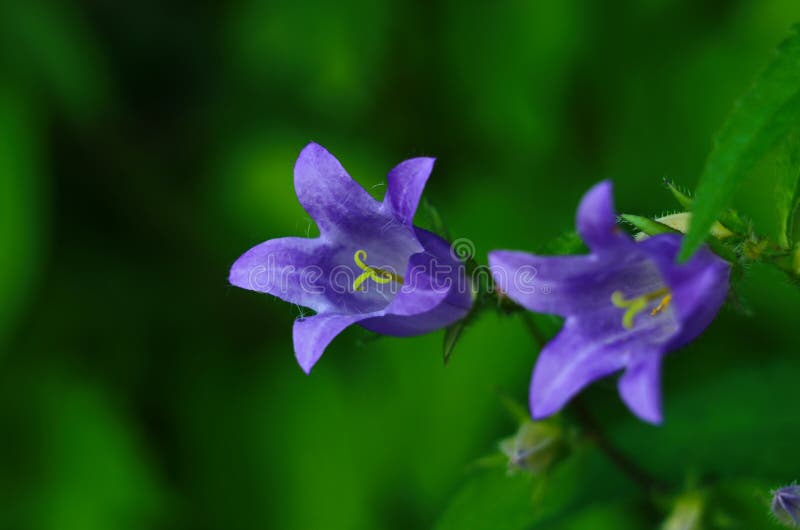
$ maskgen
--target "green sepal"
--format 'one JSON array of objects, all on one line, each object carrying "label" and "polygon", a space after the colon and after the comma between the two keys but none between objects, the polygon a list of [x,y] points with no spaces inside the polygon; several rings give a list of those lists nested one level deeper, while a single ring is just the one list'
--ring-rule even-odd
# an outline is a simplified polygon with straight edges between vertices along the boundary
[{"label": "green sepal", "polygon": [[[681,234],[681,232],[655,220],[640,216],[629,214],[623,214],[619,217],[648,236],[652,236],[667,233],[676,233]],[[713,252],[729,262],[736,263],[739,261],[735,252],[713,236],[708,236],[705,241],[706,243]]]},{"label": "green sepal", "polygon": [[445,328],[443,344],[443,361],[445,365],[448,363],[456,345],[467,325],[467,318],[464,318]]},{"label": "green sepal", "polygon": [[687,211],[691,210],[693,199],[686,193],[678,188],[671,179],[664,178],[663,181],[664,184],[682,208]]}]

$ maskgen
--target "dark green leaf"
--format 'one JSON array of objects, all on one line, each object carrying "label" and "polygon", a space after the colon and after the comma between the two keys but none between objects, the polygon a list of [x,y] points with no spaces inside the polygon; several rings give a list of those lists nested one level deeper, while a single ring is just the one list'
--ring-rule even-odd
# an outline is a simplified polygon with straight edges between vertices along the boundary
[{"label": "dark green leaf", "polygon": [[790,36],[780,45],[772,62],[735,106],[724,125],[716,135],[714,147],[708,158],[695,195],[692,225],[683,243],[680,258],[685,260],[698,248],[719,216],[729,203],[737,187],[753,168],[800,119],[800,36],[796,26]]},{"label": "dark green leaf", "polygon": [[794,243],[797,233],[797,211],[800,200],[800,136],[796,133],[791,134],[783,144],[775,162],[774,170],[776,174],[775,191],[775,210],[778,216],[777,220],[779,224],[778,243],[786,249]]}]

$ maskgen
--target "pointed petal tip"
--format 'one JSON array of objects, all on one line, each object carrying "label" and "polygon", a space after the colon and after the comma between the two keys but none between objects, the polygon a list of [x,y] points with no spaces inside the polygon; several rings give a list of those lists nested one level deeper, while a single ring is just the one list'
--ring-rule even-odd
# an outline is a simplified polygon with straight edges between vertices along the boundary
[{"label": "pointed petal tip", "polygon": [[324,353],[326,349],[333,339],[346,328],[352,324],[364,319],[363,315],[351,315],[319,313],[315,315],[296,319],[293,326],[293,341],[295,356],[301,368],[308,374]]},{"label": "pointed petal tip", "polygon": [[418,157],[405,160],[396,165],[387,175],[387,188],[384,200],[384,205],[388,206],[403,223],[411,224],[422,196],[426,184],[433,170],[435,159],[430,157]]},{"label": "pointed petal tip", "polygon": [[[541,386],[531,382],[530,394],[528,396],[528,406],[531,412],[531,418],[535,420],[542,420],[551,416],[559,411],[564,407],[565,403],[561,397],[554,394],[546,389],[542,392]],[[560,399],[553,399],[557,397]]]},{"label": "pointed petal tip", "polygon": [[295,353],[298,364],[303,372],[304,372],[306,376],[310,376],[311,372],[312,369],[315,363],[310,363],[305,362],[298,357],[297,356]]},{"label": "pointed petal tip", "polygon": [[302,371],[308,376],[310,376],[312,370],[316,363],[318,359],[313,359],[303,355],[295,348],[295,357],[298,364]]},{"label": "pointed petal tip", "polygon": [[609,213],[613,214],[614,219],[616,219],[616,213],[614,208],[613,195],[613,183],[609,180],[603,180],[592,186],[583,196],[578,207],[579,218],[588,218],[587,220],[596,222],[608,220]]},{"label": "pointed petal tip", "polygon": [[531,419],[537,421],[544,420],[550,417],[559,412],[560,408],[555,408],[551,406],[542,406],[541,403],[537,405],[531,404],[530,407]]},{"label": "pointed petal tip", "polygon": [[301,154],[306,151],[309,150],[318,150],[320,149],[325,150],[325,148],[316,142],[312,141],[310,141],[305,145],[301,151]]},{"label": "pointed petal tip", "polygon": [[660,410],[656,411],[652,411],[644,412],[638,411],[632,411],[639,419],[654,426],[659,426],[663,425],[663,416]]},{"label": "pointed petal tip", "polygon": [[611,180],[604,180],[596,184],[585,193],[581,200],[577,210],[576,221],[576,228],[583,241],[594,251],[602,250],[628,239],[617,227],[617,217],[613,197],[613,186]]},{"label": "pointed petal tip", "polygon": [[618,389],[622,400],[631,412],[637,417],[643,421],[657,426],[663,423],[662,405],[660,383],[660,357],[644,363],[632,368],[630,366],[618,381]]}]

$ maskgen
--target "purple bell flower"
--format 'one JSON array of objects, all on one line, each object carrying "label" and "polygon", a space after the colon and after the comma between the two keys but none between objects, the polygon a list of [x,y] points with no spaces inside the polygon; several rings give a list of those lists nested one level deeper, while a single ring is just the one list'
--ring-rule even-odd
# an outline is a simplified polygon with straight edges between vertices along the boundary
[{"label": "purple bell flower", "polygon": [[782,523],[786,526],[792,528],[800,528],[800,486],[796,485],[785,486],[772,492],[773,496],[771,506],[771,510],[774,516]]},{"label": "purple bell flower", "polygon": [[417,158],[404,161],[389,172],[387,179],[387,191],[383,202],[378,202],[348,175],[336,158],[318,144],[311,143],[301,151],[294,168],[295,190],[300,203],[318,225],[321,235],[317,238],[286,237],[267,241],[250,249],[235,262],[230,271],[229,282],[238,287],[270,294],[288,302],[313,309],[317,314],[295,320],[293,335],[295,355],[302,369],[308,374],[333,338],[349,326],[356,323],[376,333],[398,336],[418,335],[448,326],[466,315],[472,305],[472,293],[466,280],[464,267],[445,240],[430,232],[413,226],[412,221],[424,188],[434,164],[433,158]]},{"label": "purple bell flower", "polygon": [[598,183],[584,195],[577,213],[577,231],[590,249],[590,254],[570,256],[539,256],[523,252],[494,251],[489,254],[490,267],[498,288],[516,302],[532,311],[555,314],[566,317],[562,331],[542,349],[534,370],[529,396],[532,415],[535,419],[547,417],[560,410],[570,399],[591,382],[620,370],[625,370],[618,384],[621,397],[634,414],[651,423],[661,423],[660,365],[664,355],[694,339],[711,323],[727,296],[730,265],[703,247],[686,264],[675,263],[681,240],[680,234],[663,234],[635,242],[617,227],[610,181]]}]

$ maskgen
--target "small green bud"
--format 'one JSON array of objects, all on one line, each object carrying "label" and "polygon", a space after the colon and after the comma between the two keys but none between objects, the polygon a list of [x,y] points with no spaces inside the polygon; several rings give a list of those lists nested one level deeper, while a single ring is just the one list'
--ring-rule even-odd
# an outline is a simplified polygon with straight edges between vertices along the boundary
[{"label": "small green bud", "polygon": [[519,429],[515,435],[500,441],[500,449],[508,458],[508,468],[510,472],[522,471],[534,474],[538,474],[546,472],[567,455],[567,447],[562,427],[553,421],[536,421],[526,420],[521,424]]},{"label": "small green bud", "polygon": [[[671,214],[652,220],[638,216],[627,214],[620,216],[642,232],[635,239],[640,240],[652,235],[669,232],[665,227],[667,227],[677,232],[684,233],[688,232],[691,216],[691,212],[681,212]],[[715,222],[712,226],[711,235],[718,239],[725,239],[734,235],[734,234],[719,222]]]}]

